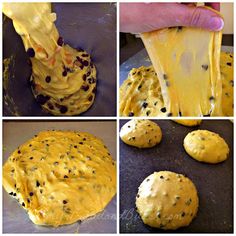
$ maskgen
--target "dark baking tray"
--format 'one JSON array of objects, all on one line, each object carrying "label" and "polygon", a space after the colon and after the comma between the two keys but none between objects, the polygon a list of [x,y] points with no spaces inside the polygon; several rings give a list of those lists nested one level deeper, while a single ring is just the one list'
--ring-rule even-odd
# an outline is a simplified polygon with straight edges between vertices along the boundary
[{"label": "dark baking tray", "polygon": [[[140,149],[133,147],[127,145],[120,140],[120,233],[163,233],[167,232],[180,233],[204,233],[209,232],[214,233],[218,232],[225,233],[233,233],[233,124],[227,120],[204,120],[199,127],[186,127],[169,120],[159,120],[154,122],[159,124],[163,133],[163,138],[160,144],[150,149]],[[184,227],[174,231],[166,231],[149,227],[144,224],[135,210],[135,199],[138,188],[144,178],[156,171],[162,170],[168,170],[187,175],[193,181],[197,188],[200,202],[197,216],[188,227]],[[216,164],[211,164],[201,163],[189,157],[183,147],[183,140],[187,133],[197,129],[206,129],[220,134],[225,140],[229,146],[230,152],[228,159],[222,163]],[[121,120],[120,125],[121,127],[128,120]]]},{"label": "dark baking tray", "polygon": [[[52,3],[53,11],[57,13],[56,25],[60,34],[68,44],[75,48],[80,47],[90,53],[97,69],[97,76],[98,82],[95,102],[91,108],[81,115],[86,116],[116,116],[116,4],[112,3]],[[14,66],[10,66],[10,77],[8,83],[8,87],[4,94],[8,96],[7,105],[4,101],[3,110],[4,116],[14,116],[16,113],[21,116],[48,116],[49,114],[43,112],[40,106],[36,102],[32,94],[28,81],[31,74],[31,69],[27,62],[27,56],[21,38],[14,30],[11,19],[6,18],[3,22],[3,59],[15,55]]]}]

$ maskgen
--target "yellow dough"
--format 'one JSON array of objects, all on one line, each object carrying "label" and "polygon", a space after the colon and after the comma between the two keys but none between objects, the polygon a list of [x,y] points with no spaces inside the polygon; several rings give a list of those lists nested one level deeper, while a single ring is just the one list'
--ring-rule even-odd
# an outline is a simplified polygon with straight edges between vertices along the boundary
[{"label": "yellow dough", "polygon": [[82,132],[62,131],[43,131],[19,147],[11,155],[3,166],[3,185],[6,191],[19,202],[28,213],[30,218],[35,224],[56,226],[70,224],[94,215],[103,210],[110,201],[116,192],[116,166],[103,142],[91,134]]},{"label": "yellow dough", "polygon": [[152,227],[160,228],[166,230],[173,230],[184,226],[188,226],[196,215],[198,210],[199,201],[197,191],[194,185],[191,180],[183,175],[168,171],[161,171],[159,172],[155,172],[146,178],[141,184],[139,188],[138,193],[136,197],[136,204],[137,210],[141,217],[144,223]]},{"label": "yellow dough", "polygon": [[143,67],[137,68],[132,69],[129,73],[128,77],[123,83],[120,88],[120,94],[119,111],[121,116],[166,116],[166,110],[163,104],[163,100],[162,98],[160,85],[155,72],[153,66],[146,67],[142,66]]},{"label": "yellow dough", "polygon": [[225,140],[215,133],[207,130],[197,130],[190,133],[185,137],[184,142],[184,147],[186,151],[190,156],[196,160],[201,162],[212,163],[212,164],[221,162],[227,159],[229,152],[229,148]]},{"label": "yellow dough", "polygon": [[54,23],[56,19],[56,14],[51,12],[51,3],[3,3],[3,13],[7,16],[12,19],[15,30],[21,36],[25,49],[31,60],[32,64],[32,75],[30,80],[33,93],[38,103],[42,106],[44,110],[55,115],[77,115],[87,110],[92,104],[95,98],[96,80],[96,70],[94,65],[91,60],[90,55],[81,49],[74,49],[64,43],[62,37],[61,38]]},{"label": "yellow dough", "polygon": [[218,116],[222,116],[221,98],[222,96],[222,81],[220,75],[220,53],[222,32],[214,32],[198,28],[178,27],[172,27],[156,31],[140,34],[157,74],[160,83],[165,106],[168,113],[177,117],[180,113],[184,116],[201,116],[205,115]]},{"label": "yellow dough", "polygon": [[185,120],[181,119],[175,120],[177,119],[173,120],[177,123],[178,123],[185,126],[191,126],[189,127],[194,126],[200,125],[200,124],[202,120],[197,119],[199,120]]},{"label": "yellow dough", "polygon": [[234,63],[233,59],[233,55],[232,53],[222,52],[221,55],[221,62],[220,66],[222,82],[222,106],[223,112],[225,116],[233,116],[234,100],[234,82],[233,67]]},{"label": "yellow dough", "polygon": [[159,126],[155,123],[149,120],[140,120],[134,119],[127,122],[127,123],[123,125],[120,131],[120,137],[126,144],[140,148],[149,148],[154,146],[160,142],[162,138],[162,132]]},{"label": "yellow dough", "polygon": [[[127,79],[123,83],[120,88],[120,94],[119,111],[121,116],[147,116],[151,117],[162,116],[171,116],[172,114],[168,113],[163,101],[161,88],[160,87],[158,78],[154,70],[153,66],[143,67],[137,68],[133,68],[130,72]],[[223,112],[225,116],[233,116],[233,87],[234,83],[233,72],[233,54],[229,53],[221,52],[221,59],[220,66],[221,70],[222,86],[222,106]],[[183,115],[180,112],[179,116]]]}]

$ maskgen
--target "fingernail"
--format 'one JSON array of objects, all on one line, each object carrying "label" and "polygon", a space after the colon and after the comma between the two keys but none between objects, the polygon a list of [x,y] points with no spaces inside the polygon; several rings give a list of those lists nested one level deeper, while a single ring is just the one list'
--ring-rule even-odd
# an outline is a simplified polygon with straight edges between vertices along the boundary
[{"label": "fingernail", "polygon": [[220,17],[212,17],[209,21],[209,27],[211,30],[218,31],[222,30],[224,26],[224,22],[222,18]]}]

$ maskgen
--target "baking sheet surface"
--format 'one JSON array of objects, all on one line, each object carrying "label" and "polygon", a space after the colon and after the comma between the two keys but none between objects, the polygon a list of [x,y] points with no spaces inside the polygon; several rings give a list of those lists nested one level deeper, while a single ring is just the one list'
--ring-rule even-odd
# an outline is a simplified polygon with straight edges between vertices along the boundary
[{"label": "baking sheet surface", "polygon": [[[90,54],[97,69],[97,89],[95,101],[91,108],[81,115],[92,116],[116,116],[116,7],[115,3],[52,3],[53,11],[57,13],[56,25],[60,34],[66,43],[75,48],[81,48],[85,50]],[[14,29],[11,20],[4,17],[3,26],[3,58],[8,58],[13,55],[14,59],[10,66],[10,76],[5,94],[3,107],[5,116],[11,116],[15,115],[26,116],[48,116],[49,114],[43,112],[39,104],[37,104],[32,94],[28,80],[31,74],[31,69],[27,62],[27,56],[21,39]]]},{"label": "baking sheet surface", "polygon": [[[186,127],[169,120],[159,120],[154,122],[159,124],[162,130],[163,138],[160,144],[150,149],[140,149],[127,145],[120,140],[120,213],[121,217],[120,222],[120,231],[123,233],[148,233],[155,232],[159,233],[172,232],[181,233],[210,232],[233,233],[233,124],[227,120],[204,120],[199,127]],[[142,181],[149,175],[156,171],[162,170],[167,170],[183,174],[190,178],[196,186],[200,202],[197,216],[188,227],[181,228],[175,231],[165,231],[149,227],[143,224],[141,219],[135,209],[135,200],[138,188]],[[188,133],[197,129],[206,129],[220,134],[225,140],[229,146],[230,152],[228,159],[222,163],[214,164],[201,163],[191,158],[185,151],[183,147],[183,139]],[[128,121],[123,119],[120,123],[120,127]]]},{"label": "baking sheet surface", "polygon": [[[27,214],[18,203],[18,202],[9,196],[3,188],[3,233],[116,233],[116,195],[102,213],[100,213],[95,216],[82,221],[82,223],[76,223],[69,225],[56,228],[51,227],[39,226],[32,223]],[[16,122],[4,122],[3,127],[3,147],[4,151],[3,156],[3,164],[9,156],[17,147],[33,137],[34,135],[43,130],[53,129],[64,130],[71,130],[88,132],[102,139],[105,144],[108,148],[114,160],[116,160],[116,121],[97,122],[87,121],[64,122],[56,121],[32,122]]]}]

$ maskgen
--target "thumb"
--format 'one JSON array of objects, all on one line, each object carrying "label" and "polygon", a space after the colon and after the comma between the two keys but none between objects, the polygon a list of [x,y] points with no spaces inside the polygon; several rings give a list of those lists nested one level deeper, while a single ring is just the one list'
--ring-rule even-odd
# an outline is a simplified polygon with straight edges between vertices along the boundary
[{"label": "thumb", "polygon": [[224,26],[224,22],[220,15],[215,11],[211,10],[207,8],[201,7],[192,7],[186,6],[185,16],[183,18],[183,22],[182,22],[184,26],[197,27],[206,29],[212,31],[218,31],[222,30]]}]

